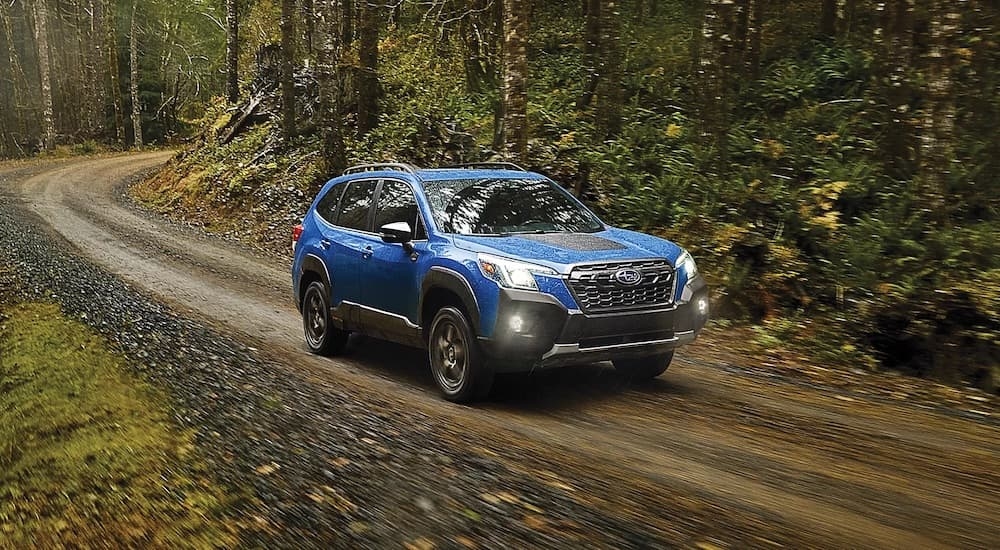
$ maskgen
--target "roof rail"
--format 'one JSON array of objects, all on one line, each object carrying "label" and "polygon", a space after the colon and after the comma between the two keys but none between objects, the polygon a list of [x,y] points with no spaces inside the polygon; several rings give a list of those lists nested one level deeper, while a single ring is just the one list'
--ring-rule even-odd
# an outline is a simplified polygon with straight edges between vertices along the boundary
[{"label": "roof rail", "polygon": [[359,165],[348,168],[343,172],[343,175],[355,174],[364,172],[381,171],[399,171],[408,173],[412,175],[416,175],[417,168],[412,165],[404,163],[393,163],[379,163]]},{"label": "roof rail", "polygon": [[516,164],[508,162],[477,162],[473,163],[466,163],[448,166],[445,168],[460,169],[468,169],[472,170],[483,169],[508,170],[515,171],[527,172],[527,170]]}]

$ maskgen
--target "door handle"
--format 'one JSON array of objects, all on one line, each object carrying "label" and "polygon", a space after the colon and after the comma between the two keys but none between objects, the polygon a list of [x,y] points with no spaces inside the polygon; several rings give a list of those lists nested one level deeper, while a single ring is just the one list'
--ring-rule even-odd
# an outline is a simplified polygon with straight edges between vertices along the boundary
[{"label": "door handle", "polygon": [[325,250],[329,249],[332,243],[329,240],[325,239],[321,239],[319,243],[320,249],[321,247],[324,251]]},{"label": "door handle", "polygon": [[371,258],[374,252],[372,247],[370,246],[369,246],[362,250],[362,254],[363,258],[367,260]]}]

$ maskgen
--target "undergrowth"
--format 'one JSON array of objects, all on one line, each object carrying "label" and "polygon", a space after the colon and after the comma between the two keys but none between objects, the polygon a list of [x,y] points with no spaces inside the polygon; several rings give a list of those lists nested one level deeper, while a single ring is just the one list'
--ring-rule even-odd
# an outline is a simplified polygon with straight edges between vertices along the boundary
[{"label": "undergrowth", "polygon": [[107,342],[80,323],[64,317],[56,304],[30,303],[12,306],[0,319],[0,547],[58,547],[229,547],[237,543],[236,532],[221,517],[230,500],[193,458],[194,435],[172,424],[162,395],[127,372],[122,358],[109,350]]},{"label": "undergrowth", "polygon": [[[924,205],[915,163],[892,152],[886,143],[893,131],[877,76],[877,49],[858,32],[849,39],[830,40],[815,36],[818,3],[794,2],[769,14],[758,78],[734,81],[729,98],[723,156],[706,136],[690,54],[700,19],[691,4],[670,0],[648,17],[623,19],[625,105],[622,132],[607,141],[596,138],[594,110],[576,107],[584,85],[583,17],[578,3],[553,2],[535,5],[529,39],[529,156],[523,162],[575,191],[609,223],[666,237],[693,251],[713,291],[713,312],[727,319],[761,326],[760,330],[827,363],[888,367],[996,390],[1000,385],[1000,332],[997,241],[1000,236],[1000,191],[989,169],[999,157],[995,129],[1000,118],[1000,102],[977,93],[995,77],[966,70],[957,74],[956,160],[948,190],[948,221],[941,224]],[[226,145],[218,138],[231,116],[219,103],[199,144],[173,161],[158,177],[135,188],[138,197],[155,208],[287,252],[291,228],[302,217],[319,186],[335,174],[322,173],[316,122],[303,117],[304,133],[288,146],[280,142],[276,115],[249,128]],[[379,127],[361,139],[354,135],[352,113],[342,117],[349,162],[400,160],[425,166],[494,159],[492,107],[498,96],[495,87],[472,92],[464,84],[465,50],[457,38],[446,39],[414,7],[398,26],[383,35],[380,49],[382,108]],[[970,66],[988,67],[992,49],[969,43]],[[995,31],[984,31],[979,40],[996,41]],[[918,112],[919,100],[898,108]]]}]

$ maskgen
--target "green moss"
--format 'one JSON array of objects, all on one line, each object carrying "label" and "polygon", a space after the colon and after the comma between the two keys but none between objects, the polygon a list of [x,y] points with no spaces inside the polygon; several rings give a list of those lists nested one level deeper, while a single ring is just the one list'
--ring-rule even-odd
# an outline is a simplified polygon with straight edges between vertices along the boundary
[{"label": "green moss", "polygon": [[0,328],[0,539],[16,546],[164,546],[203,547],[232,546],[236,535],[221,517],[228,502],[223,491],[212,483],[200,466],[184,459],[193,447],[193,434],[172,426],[162,395],[126,372],[123,358],[110,352],[106,342],[83,325],[64,317],[57,306],[48,304],[17,305],[2,321]]}]

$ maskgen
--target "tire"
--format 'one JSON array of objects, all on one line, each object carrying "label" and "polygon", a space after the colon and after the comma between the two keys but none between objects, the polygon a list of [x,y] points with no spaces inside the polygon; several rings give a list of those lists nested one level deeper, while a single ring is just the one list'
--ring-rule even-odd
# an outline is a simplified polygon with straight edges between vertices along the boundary
[{"label": "tire", "polygon": [[657,355],[632,359],[619,359],[613,361],[613,365],[618,372],[630,379],[638,381],[650,380],[659,376],[665,372],[670,365],[675,352],[671,351],[666,353]]},{"label": "tire", "polygon": [[483,399],[489,394],[494,378],[494,372],[486,363],[470,325],[465,316],[459,309],[452,307],[444,307],[438,311],[432,322],[428,340],[428,353],[432,374],[444,398],[455,403],[466,403]]},{"label": "tire", "polygon": [[302,309],[303,327],[306,345],[311,353],[326,356],[334,355],[342,353],[346,346],[349,334],[348,332],[334,327],[331,321],[328,293],[323,283],[316,281],[308,286],[303,299]]}]

